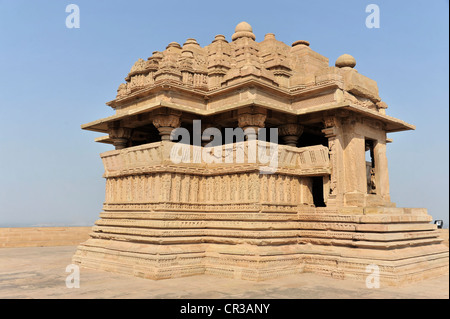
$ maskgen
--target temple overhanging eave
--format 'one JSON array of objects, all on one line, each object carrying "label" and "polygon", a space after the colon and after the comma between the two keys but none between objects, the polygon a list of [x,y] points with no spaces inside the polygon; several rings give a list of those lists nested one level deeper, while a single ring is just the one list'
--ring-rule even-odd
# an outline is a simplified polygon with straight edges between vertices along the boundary
[{"label": "temple overhanging eave", "polygon": [[119,121],[132,118],[142,114],[150,113],[159,108],[168,108],[182,112],[202,117],[214,116],[214,115],[247,107],[255,106],[282,113],[295,116],[315,115],[319,117],[326,113],[335,112],[344,110],[351,111],[364,117],[380,121],[384,126],[386,133],[390,133],[410,130],[414,130],[415,126],[396,118],[374,111],[369,110],[360,106],[345,102],[324,104],[300,109],[289,109],[280,105],[252,99],[252,100],[243,101],[220,107],[213,109],[208,109],[208,104],[205,109],[201,109],[164,101],[159,101],[146,104],[123,113],[118,113],[111,116],[94,121],[81,125],[81,129],[104,133],[108,133],[108,124]]}]

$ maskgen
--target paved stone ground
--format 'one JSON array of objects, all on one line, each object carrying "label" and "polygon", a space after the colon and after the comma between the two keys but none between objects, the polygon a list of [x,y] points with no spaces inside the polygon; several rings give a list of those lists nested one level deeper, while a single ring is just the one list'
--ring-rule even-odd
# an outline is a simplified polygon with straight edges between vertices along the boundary
[{"label": "paved stone ground", "polygon": [[156,281],[82,268],[80,276],[80,288],[66,288],[65,279],[69,273],[65,272],[67,265],[71,263],[71,258],[77,248],[73,246],[62,246],[58,247],[0,248],[0,298],[50,298],[54,299],[97,298],[128,298],[175,299],[179,298],[188,299],[252,299],[256,298],[269,299],[283,299],[287,298],[304,299],[346,299],[375,298],[392,299],[396,298],[407,299],[418,298],[449,299],[449,275],[399,287],[381,287],[377,289],[368,289],[363,282],[333,279],[312,274],[304,274],[292,276],[261,282],[253,282],[221,278],[210,276],[187,277],[168,280]]}]

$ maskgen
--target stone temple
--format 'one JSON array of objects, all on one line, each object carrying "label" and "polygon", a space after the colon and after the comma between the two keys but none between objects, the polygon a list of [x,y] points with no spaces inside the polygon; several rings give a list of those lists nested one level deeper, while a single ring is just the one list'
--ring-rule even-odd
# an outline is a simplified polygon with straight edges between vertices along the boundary
[{"label": "stone temple", "polygon": [[[100,154],[105,168],[106,194],[103,208],[88,240],[79,246],[72,260],[82,266],[154,279],[205,274],[250,280],[263,280],[285,275],[311,272],[336,278],[365,280],[370,269],[377,266],[382,284],[399,284],[448,273],[448,248],[444,246],[430,215],[422,208],[399,208],[390,199],[387,153],[388,133],[415,129],[413,125],[386,115],[387,104],[379,97],[377,82],[357,72],[355,59],[347,54],[340,56],[330,68],[328,58],[312,50],[307,40],[295,41],[291,46],[279,41],[270,33],[257,43],[251,25],[240,22],[229,42],[224,35],[217,35],[210,45],[201,47],[195,39],[187,39],[183,45],[171,41],[164,51],[155,51],[147,60],[139,59],[118,89],[116,98],[106,104],[116,110],[114,115],[82,125],[83,129],[106,133],[95,141],[114,145],[116,149]],[[188,160],[175,163],[171,156],[177,142],[171,139],[171,132],[178,127],[195,135],[195,120],[201,120],[201,129],[214,128],[225,135],[227,128],[255,129],[263,145],[277,145],[277,169],[271,173],[261,173],[261,159],[250,160],[250,138],[229,144],[220,142],[224,158],[227,151],[243,151],[244,161],[224,161],[220,156],[208,161],[195,156],[212,147],[208,138],[203,138],[200,145],[193,143],[185,148]],[[278,128],[278,140],[274,142],[259,134],[262,128]]]}]

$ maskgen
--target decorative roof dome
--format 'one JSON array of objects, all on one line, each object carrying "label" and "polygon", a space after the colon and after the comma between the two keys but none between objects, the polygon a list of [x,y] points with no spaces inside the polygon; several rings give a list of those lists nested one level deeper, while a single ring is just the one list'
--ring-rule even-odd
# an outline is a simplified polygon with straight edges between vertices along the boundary
[{"label": "decorative roof dome", "polygon": [[237,25],[235,29],[235,33],[232,35],[232,39],[233,41],[239,38],[244,37],[251,37],[254,41],[256,37],[255,36],[253,33],[253,31],[251,25],[244,21]]},{"label": "decorative roof dome", "polygon": [[238,24],[235,29],[235,32],[245,31],[249,32],[253,32],[251,25],[244,21]]},{"label": "decorative roof dome", "polygon": [[356,65],[356,61],[354,57],[348,54],[344,54],[339,57],[338,58],[335,63],[335,66],[340,68],[347,67],[354,68]]}]

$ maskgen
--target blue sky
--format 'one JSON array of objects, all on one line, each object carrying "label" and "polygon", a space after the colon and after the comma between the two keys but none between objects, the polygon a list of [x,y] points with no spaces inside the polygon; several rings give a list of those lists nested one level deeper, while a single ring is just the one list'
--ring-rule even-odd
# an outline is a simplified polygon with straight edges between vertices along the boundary
[{"label": "blue sky", "polygon": [[[112,148],[92,141],[100,134],[81,130],[79,125],[114,114],[105,102],[114,99],[117,88],[138,58],[147,59],[155,50],[162,51],[172,40],[183,44],[187,38],[195,38],[203,46],[210,44],[216,34],[224,34],[230,42],[236,24],[244,20],[252,25],[257,41],[262,41],[266,33],[275,33],[277,39],[289,44],[301,39],[310,41],[312,49],[329,58],[332,66],[340,54],[347,53],[356,57],[358,71],[378,82],[381,97],[389,105],[388,114],[416,125],[416,131],[389,134],[395,140],[388,148],[392,200],[400,207],[426,207],[435,219],[444,219],[448,227],[449,211],[449,40],[449,1],[285,1],[210,1],[78,1],[44,0],[40,1],[0,0],[0,190],[0,226],[65,225],[90,225],[98,218],[104,198],[103,168],[99,154]],[[368,29],[365,24],[367,14],[364,9],[372,2],[380,7],[380,29]],[[66,6],[73,3],[80,7],[80,29],[66,29]]]}]

